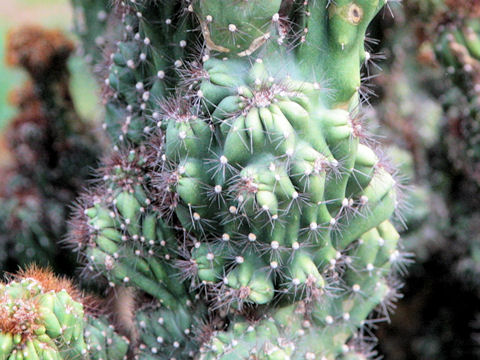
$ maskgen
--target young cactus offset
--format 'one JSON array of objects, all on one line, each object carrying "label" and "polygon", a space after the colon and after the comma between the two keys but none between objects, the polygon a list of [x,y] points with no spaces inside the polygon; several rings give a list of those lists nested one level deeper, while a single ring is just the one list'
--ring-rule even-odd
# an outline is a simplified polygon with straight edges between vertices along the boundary
[{"label": "young cactus offset", "polygon": [[372,0],[302,1],[261,0],[141,1],[119,2],[125,33],[112,56],[107,83],[111,88],[105,125],[116,145],[114,154],[105,163],[99,184],[85,196],[72,223],[70,240],[85,258],[87,273],[101,273],[111,288],[132,287],[140,297],[150,300],[147,305],[136,305],[128,322],[132,334],[131,351],[140,359],[309,359],[362,358],[371,355],[370,345],[365,343],[361,330],[370,324],[373,309],[386,316],[396,295],[395,270],[404,258],[398,248],[399,237],[389,219],[398,207],[396,182],[368,144],[360,118],[361,65],[370,57],[364,48],[365,30],[385,1]]},{"label": "young cactus offset", "polygon": [[56,277],[48,270],[31,267],[17,274],[10,282],[0,284],[0,297],[3,305],[0,311],[0,359],[45,360],[83,358],[125,360],[128,348],[128,340],[116,333],[113,327],[108,325],[104,318],[93,315],[95,300],[78,292],[68,280]]},{"label": "young cactus offset", "polygon": [[0,359],[8,359],[12,358],[19,359],[61,359],[60,353],[64,351],[69,353],[73,356],[80,356],[86,353],[86,349],[83,337],[83,310],[81,304],[74,301],[65,289],[58,292],[45,290],[39,282],[33,279],[23,279],[19,281],[14,281],[7,284],[2,284],[0,290],[2,298],[0,345]]}]

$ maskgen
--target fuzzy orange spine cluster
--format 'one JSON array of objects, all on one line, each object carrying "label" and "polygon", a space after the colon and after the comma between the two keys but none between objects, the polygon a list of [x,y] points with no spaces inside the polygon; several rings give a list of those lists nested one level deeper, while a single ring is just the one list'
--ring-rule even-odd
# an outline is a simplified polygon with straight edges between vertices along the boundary
[{"label": "fuzzy orange spine cluster", "polygon": [[6,50],[6,60],[8,64],[13,66],[20,65],[24,67],[32,74],[39,74],[53,68],[60,64],[64,65],[70,54],[74,48],[73,42],[68,39],[58,30],[47,30],[37,26],[25,26],[20,28],[10,30],[7,35]]},{"label": "fuzzy orange spine cluster", "polygon": [[[31,336],[39,326],[36,322],[38,316],[37,311],[37,302],[33,299],[19,299],[13,309],[13,314],[9,307],[4,306],[0,307],[0,332],[15,334],[21,334],[23,338]],[[6,294],[0,295],[0,300],[2,304],[6,304],[9,300]]]},{"label": "fuzzy orange spine cluster", "polygon": [[450,10],[455,12],[461,16],[466,17],[480,17],[480,0],[446,0],[445,3]]}]

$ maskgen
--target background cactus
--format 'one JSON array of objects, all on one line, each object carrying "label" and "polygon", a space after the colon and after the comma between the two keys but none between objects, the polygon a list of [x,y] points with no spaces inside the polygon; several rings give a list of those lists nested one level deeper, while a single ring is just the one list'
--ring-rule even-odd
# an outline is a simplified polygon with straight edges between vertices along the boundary
[{"label": "background cactus", "polygon": [[73,48],[73,43],[59,32],[32,26],[12,30],[9,36],[7,46],[7,59],[11,65],[23,66],[32,79],[11,95],[12,101],[19,109],[19,113],[11,122],[4,135],[4,139],[10,155],[1,168],[3,178],[0,194],[1,210],[1,222],[2,263],[3,271],[12,271],[20,264],[26,264],[35,260],[38,264],[57,266],[57,271],[72,272],[72,267],[66,257],[69,253],[61,250],[57,243],[66,235],[66,220],[70,215],[69,207],[90,174],[90,167],[94,166],[100,148],[91,133],[90,126],[83,122],[74,110],[69,90],[69,74],[66,66],[67,60]]},{"label": "background cactus", "polygon": [[[480,24],[478,18],[480,14],[480,7],[478,3],[463,2],[461,6],[454,2],[447,0],[446,5],[448,9],[440,18],[437,25],[439,36],[437,41],[433,48],[436,53],[436,58],[446,71],[454,85],[450,91],[445,92],[443,102],[445,109],[448,113],[450,131],[447,146],[452,163],[477,182],[479,178],[479,127],[480,122],[478,113],[480,105],[478,97],[480,79],[477,77],[480,69],[480,54],[478,50],[480,43]],[[463,162],[461,159],[465,153],[467,157]],[[452,15],[452,9],[456,10]]]},{"label": "background cactus", "polygon": [[[447,40],[450,33],[468,28],[467,12],[475,19],[475,14],[472,10],[476,2],[420,1],[404,1],[404,7],[395,9],[395,24],[388,20],[380,20],[374,28],[373,35],[384,39],[382,49],[388,60],[387,76],[379,78],[380,96],[376,109],[380,120],[379,132],[390,142],[406,150],[412,159],[412,183],[425,194],[420,198],[427,215],[417,214],[418,202],[413,200],[415,218],[406,217],[408,230],[401,232],[406,250],[415,253],[416,264],[411,267],[403,290],[404,296],[389,326],[382,327],[379,332],[379,351],[389,359],[429,358],[444,359],[476,358],[478,345],[472,335],[479,303],[478,289],[470,276],[476,272],[475,250],[478,242],[475,234],[478,206],[477,196],[478,190],[473,169],[475,162],[471,149],[476,136],[471,125],[476,122],[472,105],[476,100],[472,75],[461,65],[450,66],[445,61],[446,54],[453,55]],[[457,309],[457,297],[462,298],[462,310]],[[416,321],[404,321],[407,317]]]}]

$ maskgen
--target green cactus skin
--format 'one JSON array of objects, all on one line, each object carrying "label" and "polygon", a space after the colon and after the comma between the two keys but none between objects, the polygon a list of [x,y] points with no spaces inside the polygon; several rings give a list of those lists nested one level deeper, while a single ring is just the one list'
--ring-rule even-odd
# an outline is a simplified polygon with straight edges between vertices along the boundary
[{"label": "green cactus skin", "polygon": [[301,39],[302,43],[298,50],[298,59],[302,59],[301,66],[307,79],[311,79],[312,75],[324,74],[329,80],[329,84],[335,91],[333,99],[328,102],[329,106],[341,107],[349,109],[356,105],[356,99],[361,82],[360,77],[360,67],[364,62],[367,55],[364,46],[364,39],[368,24],[378,12],[388,1],[382,0],[372,1],[368,0],[354,1],[347,0],[327,1],[327,6],[321,2],[308,0],[305,12],[305,19],[300,20],[305,23],[305,39]]},{"label": "green cactus skin", "polygon": [[[106,164],[102,177],[104,182],[94,193],[86,196],[72,225],[72,230],[84,227],[79,233],[71,234],[70,241],[78,246],[77,251],[81,251],[87,263],[86,269],[95,274],[99,273],[107,278],[110,287],[127,286],[149,294],[155,301],[137,312],[134,321],[138,339],[133,339],[135,359],[176,358],[192,357],[198,346],[193,336],[197,322],[205,316],[205,308],[201,303],[194,300],[180,280],[177,265],[179,246],[172,232],[158,216],[155,203],[149,189],[153,151],[131,150],[125,153],[115,154]],[[92,350],[97,358],[104,358],[97,354],[93,345]]]},{"label": "green cactus skin", "polygon": [[[32,277],[27,277],[0,285],[0,295],[3,307],[0,313],[0,360],[13,359],[36,360],[88,359],[95,360],[107,359],[112,360],[126,360],[130,343],[128,339],[118,334],[107,318],[94,316],[89,313],[84,313],[83,298],[74,300],[67,291],[75,292],[74,296],[79,296],[78,292],[69,286],[61,279],[52,279],[41,275],[46,273],[33,267]],[[52,286],[52,281],[60,281],[62,285],[67,285],[67,289],[46,289],[45,287]],[[39,275],[39,280],[34,278]]]},{"label": "green cactus skin", "polygon": [[149,182],[148,175],[145,171],[148,167],[149,155],[132,150],[124,156],[115,156],[103,176],[105,185],[97,189],[96,194],[86,196],[86,202],[80,207],[78,216],[73,225],[81,224],[86,227],[77,237],[73,236],[71,240],[76,244],[85,256],[88,270],[102,273],[106,276],[111,287],[118,285],[134,286],[157,298],[168,310],[189,304],[189,298],[184,287],[173,279],[174,271],[172,267],[175,255],[170,252],[177,250],[176,241],[171,231],[158,216],[150,199],[143,187]]},{"label": "green cactus skin", "polygon": [[[206,253],[218,259],[216,282],[222,280],[222,268],[224,263],[239,264],[234,272],[227,275],[225,286],[238,290],[253,291],[245,301],[261,304],[271,301],[274,291],[287,291],[307,284],[309,275],[315,278],[315,287],[322,288],[326,285],[323,272],[338,254],[366,231],[377,226],[390,217],[394,209],[395,197],[393,192],[394,182],[382,168],[376,168],[378,160],[371,150],[357,142],[348,112],[341,110],[321,110],[314,92],[306,95],[296,88],[293,80],[276,81],[255,87],[255,75],[265,79],[270,77],[262,63],[258,63],[242,77],[254,80],[232,79],[245,89],[245,95],[231,95],[220,101],[212,115],[219,128],[212,140],[212,133],[200,117],[176,114],[166,118],[165,165],[159,165],[167,169],[159,174],[159,191],[167,187],[161,180],[175,178],[175,183],[167,190],[178,194],[176,214],[183,227],[202,240],[207,232],[225,243],[223,252]],[[235,68],[228,68],[228,62],[221,62],[222,75],[242,73],[238,61],[233,64]],[[219,202],[211,201],[207,209],[209,192],[223,199]],[[237,89],[223,85],[221,90],[228,89],[232,94]],[[199,281],[212,281],[209,273],[205,278],[199,277]],[[221,73],[212,66],[210,73],[216,75]],[[198,264],[197,250],[191,255]],[[203,92],[205,102],[210,103],[207,93]],[[283,288],[274,286],[274,282],[283,284]],[[208,86],[214,86],[211,75]],[[259,260],[257,251],[265,254]],[[300,87],[307,88],[310,84],[302,83]],[[260,294],[253,289],[259,286]],[[208,243],[202,246],[215,247]]]},{"label": "green cactus skin", "polygon": [[103,49],[107,46],[107,42],[106,33],[109,31],[108,26],[109,18],[113,13],[110,0],[72,0],[74,14],[73,18],[76,33],[80,37],[82,45],[82,52],[85,57],[85,62],[92,64],[98,64],[103,60],[102,53]]},{"label": "green cactus skin", "polygon": [[194,45],[189,18],[185,16],[188,12],[177,2],[138,1],[131,2],[127,5],[120,5],[119,11],[123,12],[122,23],[125,29],[124,40],[119,43],[117,49],[111,56],[110,72],[105,82],[111,89],[113,93],[106,106],[106,116],[104,126],[114,143],[122,143],[126,141],[138,144],[152,131],[152,120],[156,119],[158,115],[154,110],[161,99],[170,93],[179,79],[177,70],[183,68],[186,50]]},{"label": "green cactus skin", "polygon": [[202,306],[193,311],[190,307],[181,306],[174,311],[163,308],[148,307],[140,311],[136,317],[136,326],[140,333],[140,343],[136,357],[139,360],[168,359],[184,359],[193,358],[198,350],[198,344],[194,337],[196,327],[199,325],[198,318],[202,316],[205,310]]},{"label": "green cactus skin", "polygon": [[81,304],[73,300],[65,290],[58,292],[51,291],[45,292],[40,284],[35,280],[29,278],[0,285],[0,295],[2,299],[2,327],[0,331],[0,359],[48,360],[81,357],[86,354],[86,346],[83,336],[83,309]]},{"label": "green cactus skin", "polygon": [[105,83],[113,90],[107,101],[106,128],[115,144],[114,153],[106,162],[97,185],[85,196],[72,223],[71,241],[83,257],[88,271],[106,278],[111,287],[130,286],[152,303],[138,308],[132,322],[136,338],[131,341],[131,352],[139,359],[246,359],[253,355],[259,359],[361,359],[369,355],[356,345],[358,331],[370,324],[370,314],[379,306],[387,309],[396,296],[395,272],[404,259],[398,248],[399,235],[389,220],[397,208],[396,182],[363,138],[362,126],[358,118],[360,69],[365,60],[364,37],[367,25],[384,3],[377,0],[349,1],[278,1],[201,0],[190,2],[135,1],[118,3],[125,32],[111,57],[110,75]]}]

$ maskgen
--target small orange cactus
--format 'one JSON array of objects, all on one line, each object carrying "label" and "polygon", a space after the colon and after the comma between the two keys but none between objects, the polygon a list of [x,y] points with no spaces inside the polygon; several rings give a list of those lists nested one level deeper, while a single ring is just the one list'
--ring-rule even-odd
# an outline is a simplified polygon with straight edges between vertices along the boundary
[{"label": "small orange cactus", "polygon": [[20,65],[24,67],[34,76],[59,67],[64,67],[67,59],[74,48],[73,42],[68,39],[58,30],[47,30],[37,26],[25,26],[20,28],[9,31],[7,38],[7,52],[6,59],[8,64],[14,66]]}]

